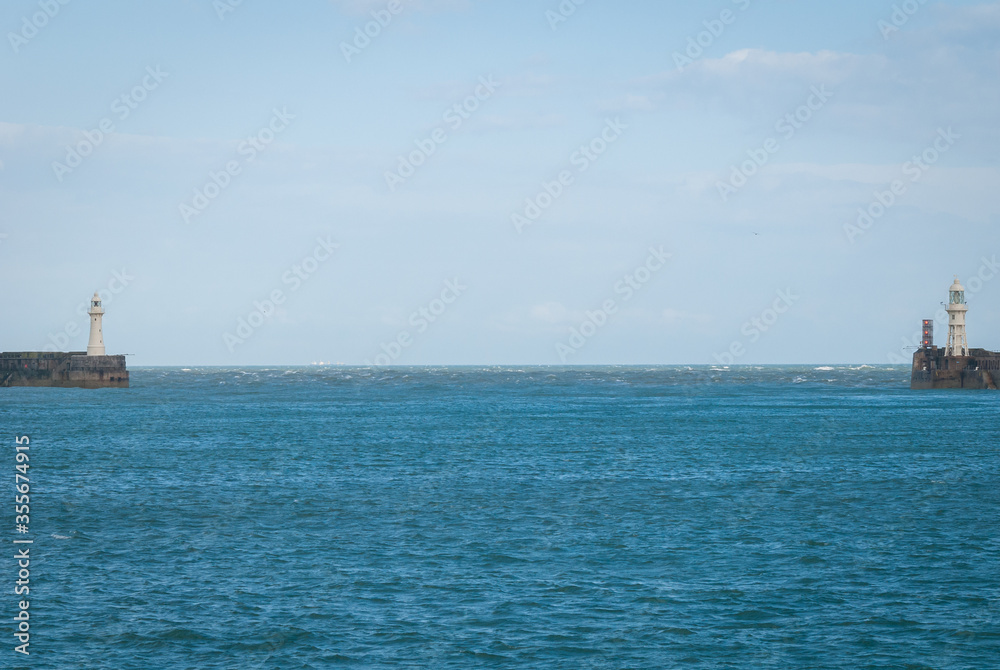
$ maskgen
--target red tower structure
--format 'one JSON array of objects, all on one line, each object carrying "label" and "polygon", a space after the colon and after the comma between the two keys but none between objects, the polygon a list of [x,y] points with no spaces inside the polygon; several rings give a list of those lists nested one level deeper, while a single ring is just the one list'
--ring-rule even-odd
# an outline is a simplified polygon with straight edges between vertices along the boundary
[{"label": "red tower structure", "polygon": [[922,324],[922,335],[921,346],[925,349],[931,349],[934,345],[934,320],[923,320]]}]

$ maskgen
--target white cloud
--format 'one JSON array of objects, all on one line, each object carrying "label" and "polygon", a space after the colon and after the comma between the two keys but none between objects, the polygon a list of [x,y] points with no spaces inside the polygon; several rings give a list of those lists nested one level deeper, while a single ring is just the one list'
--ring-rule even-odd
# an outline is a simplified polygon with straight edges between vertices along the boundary
[{"label": "white cloud", "polygon": [[24,135],[29,126],[22,124],[7,123],[0,121],[0,142],[9,142],[17,139]]},{"label": "white cloud", "polygon": [[718,76],[744,79],[748,76],[772,75],[776,74],[786,78],[800,78],[812,81],[819,79],[833,83],[838,79],[846,78],[851,71],[861,67],[870,66],[882,60],[882,56],[860,56],[852,54],[828,51],[793,53],[782,53],[758,49],[742,49],[728,54],[718,59],[705,59],[696,63],[691,69]]},{"label": "white cloud", "polygon": [[824,50],[815,52],[780,52],[756,48],[737,49],[718,58],[703,58],[681,70],[673,68],[655,75],[634,80],[613,102],[615,109],[637,111],[670,110],[736,117],[749,128],[766,130],[777,119],[801,105],[812,86],[826,86],[835,93],[829,105],[823,109],[823,133],[860,140],[898,145],[936,127],[949,125],[979,139],[976,147],[969,147],[983,158],[994,154],[1000,135],[995,119],[1000,115],[1000,90],[997,67],[1000,62],[1000,2],[970,7],[939,6],[925,10],[934,13],[934,22],[924,28],[904,28],[873,53],[853,53]]},{"label": "white cloud", "polygon": [[959,35],[964,37],[974,33],[993,32],[1000,30],[1000,3],[995,3],[961,7],[950,7],[940,6],[935,9],[943,16],[937,24],[937,30],[951,34]]},{"label": "white cloud", "polygon": [[741,49],[716,59],[702,59],[680,71],[675,69],[636,81],[639,91],[630,91],[624,101],[638,101],[676,108],[717,108],[741,115],[762,113],[770,118],[812,86],[822,84],[837,90],[849,82],[855,86],[859,80],[879,80],[886,70],[887,59],[880,55],[861,55],[823,51],[815,53],[783,53],[758,49]]}]

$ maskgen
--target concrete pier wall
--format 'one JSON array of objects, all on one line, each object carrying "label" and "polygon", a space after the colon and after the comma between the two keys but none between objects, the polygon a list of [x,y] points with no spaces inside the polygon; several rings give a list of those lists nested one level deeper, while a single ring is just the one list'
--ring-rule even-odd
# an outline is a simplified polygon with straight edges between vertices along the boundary
[{"label": "concrete pier wall", "polygon": [[944,350],[938,347],[918,349],[914,355],[911,376],[911,389],[916,390],[950,389],[997,390],[996,380],[1000,380],[1000,353],[979,349],[971,349],[968,356],[944,356]]},{"label": "concrete pier wall", "polygon": [[27,386],[37,387],[100,388],[129,388],[129,374],[127,370],[125,356],[88,356],[83,352],[9,352],[0,354],[0,387]]}]

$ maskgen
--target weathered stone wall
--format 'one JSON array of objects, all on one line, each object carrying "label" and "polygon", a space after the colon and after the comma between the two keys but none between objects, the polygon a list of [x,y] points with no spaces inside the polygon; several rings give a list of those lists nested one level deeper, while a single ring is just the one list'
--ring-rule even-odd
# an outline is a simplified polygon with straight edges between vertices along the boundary
[{"label": "weathered stone wall", "polygon": [[997,390],[996,382],[1000,375],[1000,354],[982,349],[972,349],[969,356],[959,357],[944,356],[944,349],[933,347],[929,349],[918,349],[914,354],[911,378],[911,390],[950,389]]},{"label": "weathered stone wall", "polygon": [[129,374],[127,370],[125,356],[86,356],[85,352],[56,353],[44,352],[9,352],[0,354],[0,387],[22,386],[92,388],[129,388]]}]

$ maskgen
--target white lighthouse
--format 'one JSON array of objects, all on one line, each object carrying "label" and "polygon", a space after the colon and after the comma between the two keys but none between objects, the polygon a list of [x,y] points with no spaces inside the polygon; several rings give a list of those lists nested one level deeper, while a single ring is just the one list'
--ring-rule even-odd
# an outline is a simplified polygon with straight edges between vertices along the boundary
[{"label": "white lighthouse", "polygon": [[948,341],[945,356],[969,356],[969,351],[966,332],[966,316],[968,308],[965,302],[965,290],[956,275],[954,283],[950,288],[949,303],[947,310],[949,317],[949,326]]},{"label": "white lighthouse", "polygon": [[96,291],[91,301],[89,313],[90,317],[90,335],[87,350],[87,356],[105,356],[106,354],[102,330],[102,318],[104,311],[99,294]]}]

